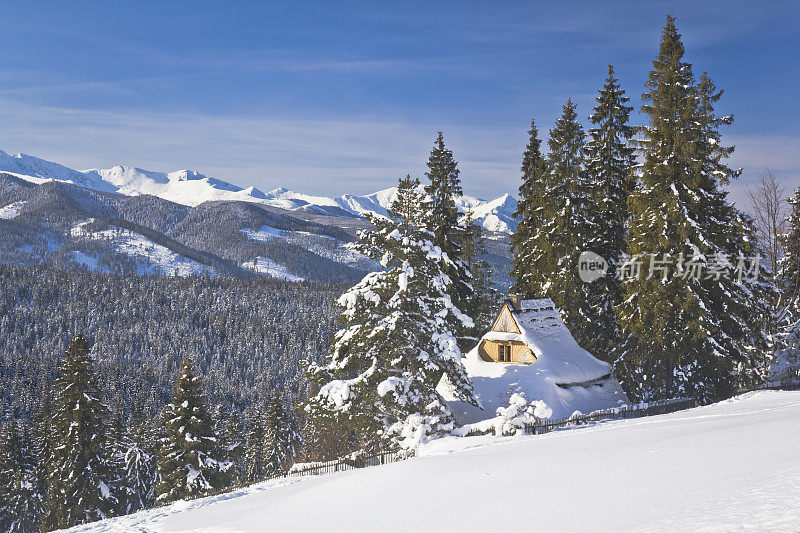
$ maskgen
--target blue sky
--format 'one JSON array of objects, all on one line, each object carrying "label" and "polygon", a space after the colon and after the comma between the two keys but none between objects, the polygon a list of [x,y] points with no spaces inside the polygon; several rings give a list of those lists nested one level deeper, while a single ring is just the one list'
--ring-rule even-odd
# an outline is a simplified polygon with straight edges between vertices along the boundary
[{"label": "blue sky", "polygon": [[421,177],[428,152],[439,128],[459,161],[466,193],[487,198],[518,189],[520,158],[530,117],[535,117],[544,136],[569,96],[578,102],[581,115],[586,117],[611,62],[637,108],[666,12],[673,11],[697,74],[705,68],[726,92],[719,110],[734,113],[736,120],[723,137],[738,146],[734,163],[745,168],[745,176],[732,190],[739,201],[742,187],[767,165],[795,186],[800,185],[800,106],[796,100],[800,77],[800,2],[560,2],[394,2],[33,2],[0,2],[0,51],[0,150],[33,154],[77,168],[107,167],[122,163],[165,172],[189,167],[243,186],[254,185],[266,191],[279,185],[316,194],[366,193],[390,186],[407,171]]}]

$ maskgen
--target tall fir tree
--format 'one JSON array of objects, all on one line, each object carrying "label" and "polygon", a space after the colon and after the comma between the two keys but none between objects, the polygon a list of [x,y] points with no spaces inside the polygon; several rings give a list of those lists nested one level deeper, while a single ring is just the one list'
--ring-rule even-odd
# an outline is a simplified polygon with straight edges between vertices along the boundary
[{"label": "tall fir tree", "polygon": [[54,413],[52,388],[48,385],[42,388],[41,400],[34,410],[31,425],[31,435],[33,450],[37,459],[37,492],[46,498],[48,483],[48,473],[53,470],[53,447],[51,426]]},{"label": "tall fir tree", "polygon": [[342,310],[342,327],[334,337],[329,360],[325,366],[307,365],[309,380],[320,387],[318,393],[310,400],[307,411],[312,418],[323,422],[332,421],[352,429],[361,439],[360,449],[369,450],[386,444],[407,449],[453,428],[453,417],[435,386],[444,377],[463,400],[476,403],[471,382],[464,369],[454,329],[474,326],[471,319],[458,309],[449,295],[451,280],[445,273],[454,267],[448,255],[432,242],[434,234],[424,229],[410,228],[405,234],[396,221],[368,217],[376,230],[361,231],[359,241],[352,248],[380,262],[385,270],[371,273],[340,297],[338,303]]},{"label": "tall fir tree", "polygon": [[526,207],[520,208],[525,224],[513,241],[518,254],[515,261],[516,290],[526,297],[550,297],[560,309],[566,324],[580,345],[591,350],[597,339],[593,319],[595,314],[589,296],[589,285],[579,278],[578,261],[582,252],[593,248],[597,233],[594,214],[597,208],[590,183],[586,176],[584,160],[585,133],[579,122],[575,104],[569,99],[548,138],[549,153],[546,159],[547,173],[542,185],[538,184],[538,174],[543,164],[535,161],[536,141],[534,131],[529,148],[523,157],[533,159],[529,164],[524,161],[523,169],[528,168],[530,176],[523,175],[523,185],[529,194],[540,194],[538,203],[532,198],[525,198]]},{"label": "tall fir tree", "polygon": [[776,311],[778,328],[775,340],[775,357],[770,366],[768,379],[774,382],[794,381],[800,378],[800,187],[788,199],[790,209],[787,219],[787,230],[783,237],[784,255],[780,262],[780,275],[778,281],[781,295],[780,304]]},{"label": "tall fir tree", "polygon": [[201,379],[196,373],[193,362],[190,358],[185,358],[181,366],[180,373],[174,392],[172,402],[165,407],[162,416],[162,424],[165,434],[161,441],[158,460],[158,470],[160,481],[157,490],[157,502],[162,503],[205,495],[213,491],[227,488],[230,483],[230,464],[225,458],[225,452],[218,437],[214,431],[212,419],[205,405],[201,387]]},{"label": "tall fir tree", "polygon": [[[797,301],[800,296],[800,188],[797,188],[788,200],[790,210],[787,219],[787,230],[783,238],[783,243],[785,251],[784,255],[780,262],[780,284],[785,296],[783,300],[787,303]],[[800,319],[800,315],[793,318]],[[800,312],[798,308],[796,312]]]},{"label": "tall fir tree", "polygon": [[[751,283],[737,283],[734,264],[752,251],[749,222],[726,201],[726,194],[719,186],[738,174],[723,163],[733,149],[720,147],[719,126],[731,123],[732,117],[717,117],[712,109],[721,94],[706,75],[696,84],[691,65],[683,59],[684,49],[672,15],[668,15],[658,54],[646,85],[642,110],[647,120],[641,144],[643,163],[639,177],[642,185],[630,196],[631,221],[627,239],[628,254],[643,261],[641,276],[631,276],[623,282],[624,298],[619,310],[622,338],[615,369],[629,395],[641,399],[683,395],[722,396],[752,378],[753,351],[762,343],[761,334],[754,329],[755,317]],[[677,264],[674,272],[669,272],[663,263],[673,261]]]},{"label": "tall fir tree", "polygon": [[245,412],[245,420],[246,430],[244,463],[245,473],[245,479],[251,483],[265,478],[267,474],[266,458],[264,448],[264,438],[265,434],[264,421],[264,413],[259,402],[248,407]]},{"label": "tall fir tree", "polygon": [[0,433],[0,530],[11,533],[27,533],[39,530],[43,507],[43,495],[39,490],[37,478],[37,460],[32,443],[31,431],[27,424],[10,418],[2,426]]},{"label": "tall fir tree", "polygon": [[43,529],[49,530],[68,527],[114,516],[120,511],[118,473],[113,455],[113,441],[110,434],[111,411],[102,401],[93,362],[87,341],[79,334],[71,342],[58,368],[59,374],[54,383],[55,396],[53,418],[51,424],[52,457],[46,461],[49,467],[47,480],[48,486]]},{"label": "tall fir tree", "polygon": [[522,168],[522,183],[519,188],[519,200],[514,216],[518,223],[511,239],[513,257],[512,262],[512,275],[515,291],[530,297],[540,296],[539,292],[545,280],[544,273],[535,269],[534,265],[538,261],[541,250],[538,246],[539,242],[533,238],[537,229],[543,224],[546,199],[544,193],[547,187],[547,163],[541,152],[541,141],[538,137],[538,130],[533,119],[531,121],[528,145],[523,153]]},{"label": "tall fir tree", "polygon": [[463,195],[459,171],[452,151],[446,148],[443,139],[443,134],[440,130],[427,162],[428,170],[425,174],[430,183],[424,187],[426,195],[422,202],[422,208],[425,218],[425,226],[432,234],[432,242],[449,255],[452,260],[461,259],[461,229],[459,225],[460,216],[455,200]]},{"label": "tall fir tree", "polygon": [[423,197],[419,190],[420,184],[419,180],[408,175],[398,181],[397,194],[394,200],[387,210],[389,216],[400,223],[401,227],[406,231],[411,227],[419,227],[422,222],[422,210],[421,205]]},{"label": "tall fir tree", "polygon": [[495,317],[498,294],[492,283],[492,269],[490,264],[481,257],[486,253],[486,238],[482,226],[476,224],[474,212],[468,208],[461,222],[463,229],[462,247],[463,259],[467,269],[471,274],[473,292],[472,303],[469,313],[475,324],[471,331],[466,333],[465,340],[474,346],[482,334],[491,327],[492,322]]},{"label": "tall fir tree", "polygon": [[586,171],[594,208],[588,211],[595,232],[590,250],[606,260],[609,266],[606,275],[594,281],[586,287],[591,315],[586,323],[587,330],[583,336],[586,348],[593,354],[608,360],[619,341],[615,308],[621,301],[621,289],[617,271],[618,262],[625,252],[625,239],[628,214],[627,201],[636,183],[632,171],[636,162],[635,149],[630,143],[636,131],[629,123],[629,115],[633,108],[627,105],[629,100],[615,75],[613,67],[609,65],[607,78],[596,99],[597,104],[589,118],[594,127],[588,130],[589,138],[586,148]]},{"label": "tall fir tree", "polygon": [[302,438],[296,417],[287,409],[281,396],[277,392],[272,395],[268,403],[265,421],[264,444],[267,474],[272,475],[285,474],[291,466],[295,458],[299,455],[302,445]]},{"label": "tall fir tree", "polygon": [[238,411],[234,409],[225,408],[224,406],[218,405],[215,409],[215,432],[219,438],[226,455],[226,459],[231,463],[231,479],[233,484],[241,484],[245,479],[244,459],[245,453],[245,435],[243,426]]},{"label": "tall fir tree", "polygon": [[140,408],[132,412],[122,438],[121,454],[120,461],[122,465],[123,477],[123,483],[125,490],[125,513],[131,513],[152,507],[155,503],[155,489],[157,482],[157,471],[156,458],[158,450],[158,443],[150,422]]},{"label": "tall fir tree", "polygon": [[[439,132],[427,162],[428,171],[426,173],[429,183],[424,187],[425,195],[422,200],[421,209],[423,216],[422,226],[431,233],[431,242],[448,255],[450,261],[446,267],[446,273],[451,281],[448,291],[454,303],[469,316],[476,315],[476,307],[480,306],[480,299],[474,290],[472,274],[464,261],[464,244],[470,237],[466,231],[456,202],[463,194],[458,166],[451,151],[445,147],[442,132]],[[460,327],[457,333],[461,349],[472,348],[473,337],[478,334],[474,322],[472,328]]]}]

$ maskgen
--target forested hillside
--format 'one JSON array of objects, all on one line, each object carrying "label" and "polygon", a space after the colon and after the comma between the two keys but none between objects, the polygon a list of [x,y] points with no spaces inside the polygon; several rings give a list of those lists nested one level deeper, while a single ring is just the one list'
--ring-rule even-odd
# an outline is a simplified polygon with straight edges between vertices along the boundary
[{"label": "forested hillside", "polygon": [[342,289],[255,279],[244,281],[227,281],[209,277],[165,278],[70,272],[38,267],[28,268],[0,266],[0,369],[1,411],[28,419],[55,374],[57,363],[74,334],[81,332],[88,338],[99,369],[101,388],[108,394],[108,403],[123,412],[142,407],[150,420],[169,399],[182,357],[194,358],[204,379],[204,388],[211,404],[228,404],[240,409],[266,397],[267,392],[281,388],[293,399],[306,385],[297,363],[301,359],[321,360],[334,329],[334,301]]}]

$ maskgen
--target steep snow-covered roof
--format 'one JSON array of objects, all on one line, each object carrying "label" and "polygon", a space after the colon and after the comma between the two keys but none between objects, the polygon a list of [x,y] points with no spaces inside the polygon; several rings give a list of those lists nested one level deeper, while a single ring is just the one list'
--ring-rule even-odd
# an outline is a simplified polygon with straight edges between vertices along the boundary
[{"label": "steep snow-covered roof", "polygon": [[[521,332],[518,339],[525,343],[533,352],[537,359],[534,364],[540,371],[545,372],[558,384],[579,383],[598,379],[610,373],[612,367],[607,363],[596,358],[579,346],[566,327],[557,308],[550,298],[527,300],[521,301],[519,311],[510,306],[511,314]],[[490,331],[483,337],[491,340],[495,333]]]},{"label": "steep snow-covered roof", "polygon": [[446,380],[439,384],[438,389],[450,406],[460,423],[471,423],[494,416],[497,407],[505,407],[511,394],[515,392],[524,392],[527,400],[544,400],[553,411],[553,417],[570,416],[576,409],[584,413],[615,406],[628,401],[617,381],[611,375],[611,365],[596,358],[579,346],[566,327],[558,310],[550,299],[522,300],[517,310],[509,303],[508,307],[520,333],[488,331],[481,340],[523,341],[536,356],[536,361],[530,365],[485,361],[480,357],[477,346],[467,353],[463,362],[484,410],[456,400]]}]

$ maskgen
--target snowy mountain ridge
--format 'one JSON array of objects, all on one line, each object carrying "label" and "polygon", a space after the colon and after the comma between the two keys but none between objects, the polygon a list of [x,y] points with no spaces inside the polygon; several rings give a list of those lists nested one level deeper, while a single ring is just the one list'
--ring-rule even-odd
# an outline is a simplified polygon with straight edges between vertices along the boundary
[{"label": "snowy mountain ridge", "polygon": [[[131,196],[147,194],[187,206],[196,206],[207,201],[244,201],[317,214],[344,217],[362,217],[366,212],[384,216],[396,195],[396,186],[365,195],[347,194],[334,198],[304,194],[280,187],[265,193],[254,187],[243,188],[217,178],[206,176],[194,170],[183,170],[167,173],[150,171],[130,166],[117,166],[107,169],[89,169],[80,171],[33,156],[22,154],[12,155],[0,150],[0,170],[37,184],[49,181],[61,181],[104,192],[110,192]],[[476,220],[488,231],[500,233],[512,233],[517,226],[513,216],[518,201],[508,193],[488,201],[468,196],[461,197],[457,203],[461,211],[472,210]]]}]

